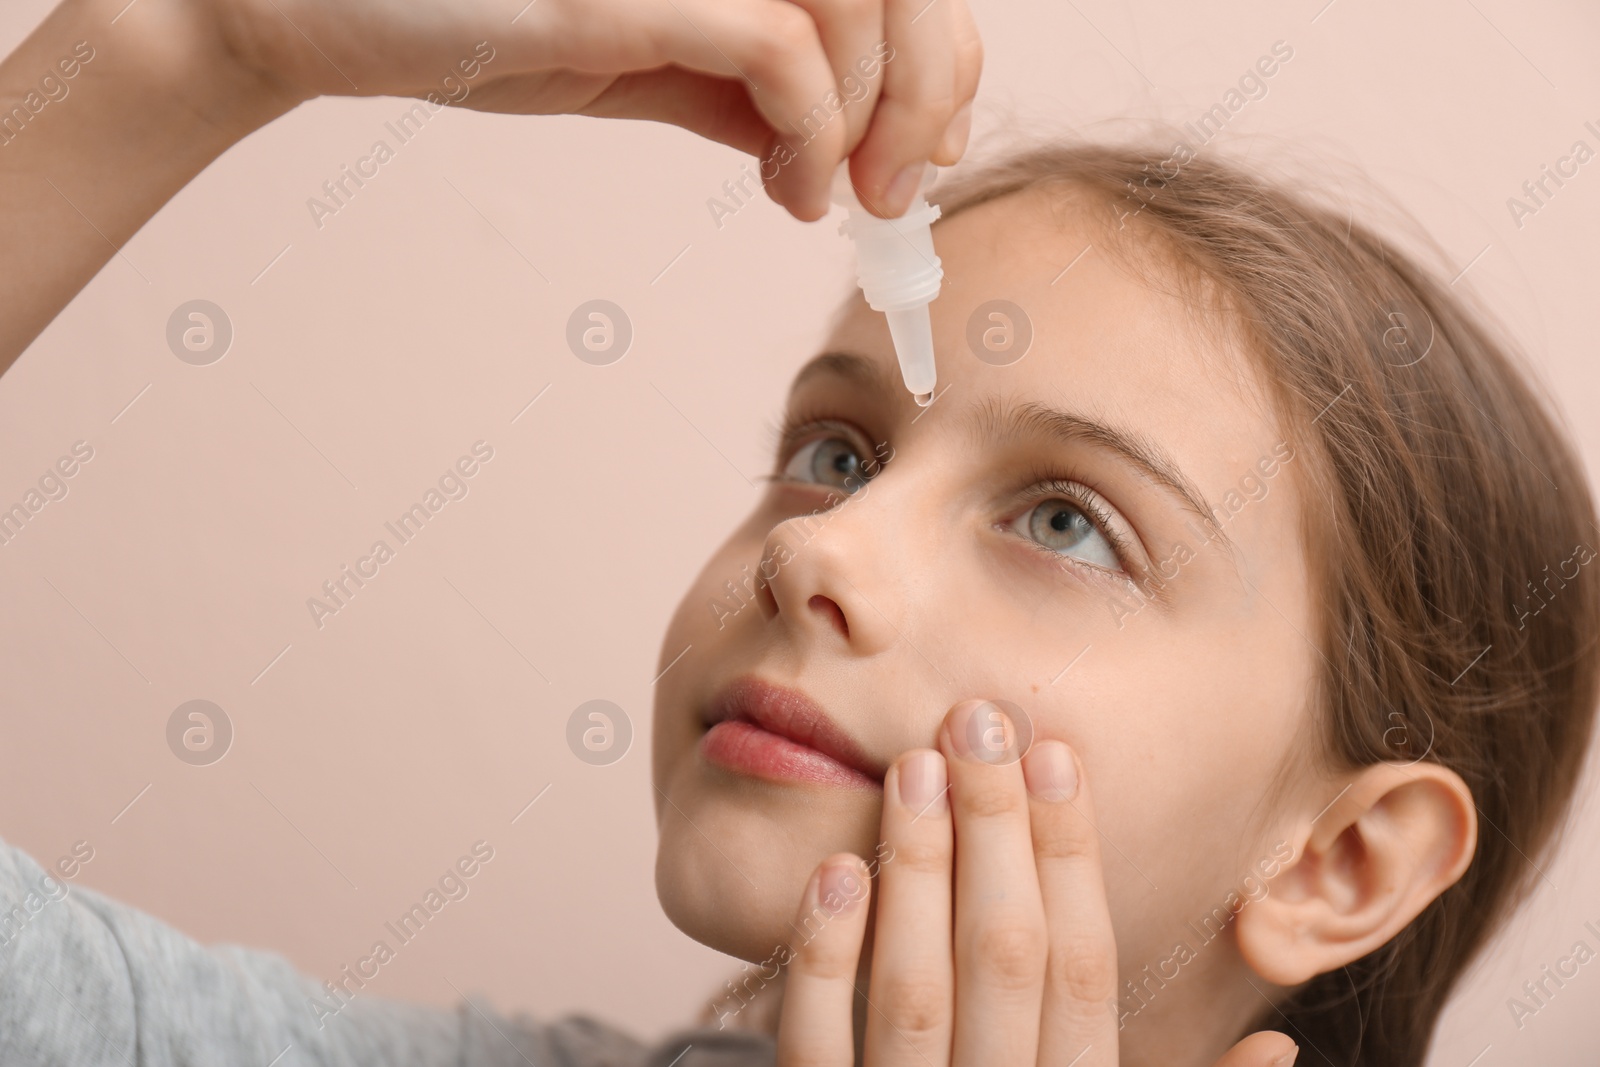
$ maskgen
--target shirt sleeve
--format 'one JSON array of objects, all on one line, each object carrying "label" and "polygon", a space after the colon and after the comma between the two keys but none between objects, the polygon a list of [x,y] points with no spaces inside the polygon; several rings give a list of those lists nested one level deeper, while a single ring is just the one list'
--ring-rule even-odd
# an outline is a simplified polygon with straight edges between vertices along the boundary
[{"label": "shirt sleeve", "polygon": [[570,1015],[545,1023],[528,1014],[501,1016],[475,995],[450,1009],[412,1005],[359,992],[339,1000],[276,954],[232,946],[204,947],[149,915],[58,878],[21,851],[0,841],[0,1064],[34,1067],[184,1067],[225,1064],[247,1067],[766,1067],[776,1061],[771,1037],[699,1027],[679,1031],[653,1046],[589,1015]]}]

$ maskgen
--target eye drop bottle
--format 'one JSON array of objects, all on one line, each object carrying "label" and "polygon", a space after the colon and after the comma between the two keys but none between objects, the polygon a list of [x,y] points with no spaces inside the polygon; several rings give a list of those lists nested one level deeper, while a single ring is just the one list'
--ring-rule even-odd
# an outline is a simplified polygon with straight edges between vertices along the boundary
[{"label": "eye drop bottle", "polygon": [[881,219],[862,207],[849,181],[848,160],[841,163],[832,185],[832,200],[849,212],[838,231],[851,239],[857,254],[857,280],[870,307],[885,314],[906,387],[920,406],[931,405],[937,380],[928,304],[940,294],[942,265],[932,246],[931,225],[940,215],[939,206],[927,204],[924,194],[938,172],[930,163],[905,213],[897,219]]}]

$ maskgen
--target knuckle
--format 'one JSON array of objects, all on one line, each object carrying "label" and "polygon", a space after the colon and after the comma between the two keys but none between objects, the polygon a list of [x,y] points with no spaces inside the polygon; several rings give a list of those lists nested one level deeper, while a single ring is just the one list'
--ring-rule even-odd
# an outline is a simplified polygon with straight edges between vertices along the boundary
[{"label": "knuckle", "polygon": [[832,943],[831,939],[820,937],[796,951],[792,967],[797,974],[826,981],[849,978],[855,973],[854,954],[847,946]]},{"label": "knuckle", "polygon": [[938,1035],[951,1015],[951,995],[947,987],[927,975],[895,975],[886,977],[884,990],[879,1005],[896,1030],[912,1040],[914,1045],[920,1047],[923,1039]]},{"label": "knuckle", "polygon": [[[1086,833],[1074,832],[1074,828],[1042,820],[1035,827],[1035,855],[1038,860],[1048,860],[1074,866],[1092,863],[1098,858],[1097,842],[1093,838],[1093,831],[1085,827]],[[1071,815],[1070,809],[1063,814]]]},{"label": "knuckle", "polygon": [[948,872],[952,866],[953,852],[952,845],[947,836],[944,841],[925,839],[916,839],[894,842],[894,863],[886,865],[880,877],[887,876],[892,878],[902,872],[925,874],[935,874]]},{"label": "knuckle", "polygon": [[1043,931],[1026,926],[1008,923],[996,923],[979,928],[973,939],[973,973],[983,982],[1007,991],[1020,991],[1041,983],[1044,976],[1047,958]]},{"label": "knuckle", "polygon": [[300,65],[296,57],[301,42],[291,27],[285,27],[283,17],[265,0],[241,0],[237,3],[207,5],[219,13],[217,23],[223,45],[232,56],[254,72],[291,71],[298,74]]},{"label": "knuckle", "polygon": [[1086,1004],[1101,1004],[1115,997],[1118,976],[1114,947],[1096,938],[1058,943],[1050,949],[1048,967],[1048,981],[1072,1000]]},{"label": "knuckle", "polygon": [[818,40],[812,18],[800,7],[790,4],[773,7],[767,15],[764,30],[756,40],[755,50],[758,61],[765,67],[775,67],[788,63]]},{"label": "knuckle", "polygon": [[995,784],[982,784],[962,790],[951,790],[958,810],[970,816],[988,818],[1020,813],[1024,810],[1027,802],[1020,789],[1008,788]]},{"label": "knuckle", "polygon": [[[877,21],[877,15],[881,0],[826,0],[824,19],[834,24],[855,25]],[[845,60],[851,57],[838,57]]]}]

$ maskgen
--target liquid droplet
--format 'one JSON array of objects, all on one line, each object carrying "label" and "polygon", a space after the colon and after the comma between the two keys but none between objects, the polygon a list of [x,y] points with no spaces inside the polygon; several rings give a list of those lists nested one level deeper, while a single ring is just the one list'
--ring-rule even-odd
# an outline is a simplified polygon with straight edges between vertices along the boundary
[{"label": "liquid droplet", "polygon": [[934,398],[933,392],[926,392],[924,393],[918,393],[914,394],[914,400],[920,406],[925,407],[930,406]]}]

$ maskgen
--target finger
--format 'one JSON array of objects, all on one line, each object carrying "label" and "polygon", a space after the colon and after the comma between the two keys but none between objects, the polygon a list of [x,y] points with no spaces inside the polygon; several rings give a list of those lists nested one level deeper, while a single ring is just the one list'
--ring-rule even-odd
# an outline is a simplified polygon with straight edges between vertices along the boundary
[{"label": "finger", "polygon": [[644,10],[653,13],[656,43],[647,55],[630,55],[623,70],[638,70],[676,63],[694,70],[742,80],[753,106],[773,132],[762,154],[763,176],[774,175],[766,184],[771,197],[804,221],[816,220],[827,213],[833,168],[843,156],[844,126],[837,122],[826,123],[811,137],[804,136],[801,119],[834,90],[834,78],[816,26],[805,10],[787,0],[672,0],[668,3],[643,5]]},{"label": "finger", "polygon": [[[883,0],[790,0],[808,12],[818,27],[821,41],[834,75],[838,98],[815,102],[809,116],[802,116],[802,124],[836,121],[843,123],[842,154],[848,154],[864,136],[881,90],[882,57],[887,50],[883,34]],[[837,159],[830,162],[837,167]]]},{"label": "finger", "polygon": [[612,80],[610,86],[575,113],[596,117],[641,119],[666,122],[752,155],[761,154],[770,142],[772,130],[753,105],[743,84],[670,65],[653,70],[621,75]]},{"label": "finger", "polygon": [[860,858],[842,852],[826,859],[809,880],[794,927],[777,1039],[778,1067],[851,1067],[855,1063],[852,1015],[855,980],[866,923],[871,884]]},{"label": "finger", "polygon": [[958,162],[967,147],[972,124],[973,102],[980,81],[983,57],[983,46],[967,0],[948,0],[952,4],[954,55],[954,103],[956,110],[929,162],[941,166],[950,166]]},{"label": "finger", "polygon": [[1118,1021],[1116,1013],[1117,959],[1090,796],[1077,759],[1065,742],[1049,738],[1033,744],[1022,761],[1030,796],[1030,824],[1048,928],[1048,967],[1039,1029],[1040,1063],[1076,1062],[1082,1067],[1113,1067],[1118,1061]]},{"label": "finger", "polygon": [[833,74],[817,25],[803,9],[784,0],[764,0],[762,17],[770,22],[769,34],[748,55],[747,79],[752,83],[751,101],[774,129],[774,140],[762,158],[762,177],[770,196],[804,222],[819,219],[830,211],[830,188],[836,164],[844,158],[845,124],[822,120],[834,89]]},{"label": "finger", "polygon": [[944,1067],[949,1063],[953,1018],[954,976],[951,939],[953,839],[944,756],[930,749],[915,749],[903,755],[885,775],[882,835],[891,852],[880,866],[865,1045],[865,1060],[875,1067]]},{"label": "finger", "polygon": [[1298,1047],[1287,1035],[1274,1032],[1258,1032],[1237,1043],[1213,1067],[1291,1067],[1297,1057]]},{"label": "finger", "polygon": [[941,137],[939,144],[930,158],[930,162],[938,166],[951,166],[960,160],[969,142],[972,124],[972,105],[970,101],[957,110]]},{"label": "finger", "polygon": [[884,14],[885,34],[890,48],[884,68],[884,84],[866,136],[851,157],[851,179],[864,206],[885,218],[902,215],[919,183],[922,167],[933,155],[955,112],[953,23],[950,0],[885,0]]},{"label": "finger", "polygon": [[947,715],[940,734],[940,748],[947,756],[955,839],[954,920],[955,1008],[952,1060],[956,1065],[1033,1064],[1036,1058],[1046,959],[1045,944],[1046,924],[1028,824],[1028,802],[1020,766],[1017,728],[994,703],[966,700]]}]

